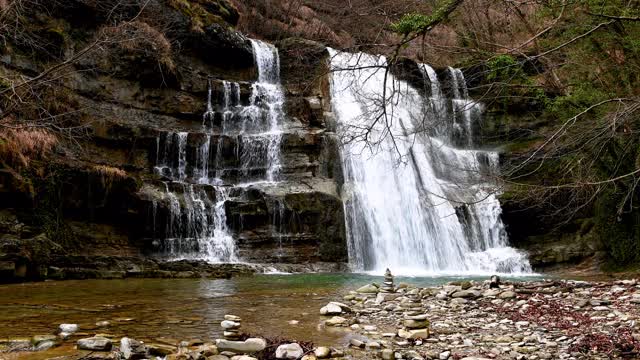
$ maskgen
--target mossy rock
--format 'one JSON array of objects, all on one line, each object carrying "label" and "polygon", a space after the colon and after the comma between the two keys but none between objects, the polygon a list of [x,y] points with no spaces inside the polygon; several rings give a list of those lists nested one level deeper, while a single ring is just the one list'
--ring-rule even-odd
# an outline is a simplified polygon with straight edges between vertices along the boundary
[{"label": "mossy rock", "polygon": [[612,190],[607,190],[600,195],[596,203],[595,210],[595,228],[599,237],[604,245],[610,258],[610,268],[616,268],[625,269],[630,265],[637,263],[640,259],[640,213],[637,209],[630,212],[618,213],[622,194],[617,193]]},{"label": "mossy rock", "polygon": [[225,0],[168,0],[167,4],[174,9],[179,11],[189,19],[193,31],[203,32],[203,29],[214,24],[226,25],[226,24],[235,26],[239,18],[238,10]]}]

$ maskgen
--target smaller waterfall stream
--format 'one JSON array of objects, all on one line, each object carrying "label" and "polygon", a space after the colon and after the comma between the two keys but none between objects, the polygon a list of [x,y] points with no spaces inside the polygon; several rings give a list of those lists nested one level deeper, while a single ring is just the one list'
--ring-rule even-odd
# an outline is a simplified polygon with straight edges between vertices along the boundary
[{"label": "smaller waterfall stream", "polygon": [[345,181],[343,192],[348,231],[350,261],[354,269],[379,272],[390,266],[395,273],[414,274],[455,273],[513,273],[531,272],[526,257],[508,246],[505,230],[500,217],[501,209],[491,182],[498,169],[498,153],[473,149],[473,125],[482,112],[482,105],[468,98],[468,93],[462,72],[458,69],[448,68],[450,81],[447,87],[453,98],[447,98],[434,70],[426,65],[421,65],[423,76],[429,80],[431,96],[426,97],[389,73],[385,78],[386,58],[372,55],[341,53],[330,49],[332,73],[332,105],[338,124],[338,132],[346,143],[342,152]]},{"label": "smaller waterfall stream", "polygon": [[[251,94],[248,105],[242,105],[240,84],[222,80],[222,91],[219,101],[215,101],[212,81],[209,81],[206,109],[203,115],[203,132],[167,132],[157,138],[155,173],[163,179],[159,200],[167,204],[166,228],[160,240],[160,247],[163,254],[172,259],[200,259],[212,262],[238,262],[235,241],[228,227],[225,203],[234,196],[234,189],[245,187],[247,182],[263,181],[271,184],[278,180],[281,167],[280,149],[282,136],[284,94],[279,83],[279,58],[275,46],[251,39],[259,79],[251,85]],[[153,199],[154,233],[157,213],[158,199]],[[214,126],[220,131],[213,131]]]}]

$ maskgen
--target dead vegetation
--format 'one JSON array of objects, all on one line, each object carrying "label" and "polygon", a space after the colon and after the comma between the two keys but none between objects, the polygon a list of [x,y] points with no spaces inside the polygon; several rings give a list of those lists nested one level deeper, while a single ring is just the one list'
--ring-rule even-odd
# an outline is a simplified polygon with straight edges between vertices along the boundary
[{"label": "dead vegetation", "polygon": [[29,166],[32,160],[39,159],[44,159],[48,155],[58,142],[56,136],[46,129],[0,129],[0,159],[15,168],[25,168]]},{"label": "dead vegetation", "polygon": [[107,177],[113,179],[120,179],[128,177],[126,171],[122,170],[122,169],[111,166],[105,165],[97,165],[93,167],[94,172],[95,172],[105,177]]}]

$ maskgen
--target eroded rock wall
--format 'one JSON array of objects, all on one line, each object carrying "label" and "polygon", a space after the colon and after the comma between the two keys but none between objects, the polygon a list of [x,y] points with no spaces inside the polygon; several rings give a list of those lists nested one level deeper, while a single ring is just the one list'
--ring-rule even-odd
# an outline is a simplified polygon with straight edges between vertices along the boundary
[{"label": "eroded rock wall", "polygon": [[[112,15],[101,3],[79,0],[57,3],[48,13],[34,8],[34,20],[26,25],[40,28],[55,27],[58,41],[52,58],[42,59],[17,43],[0,50],[0,74],[7,77],[34,76],[89,47],[106,31],[114,38],[125,36],[123,42],[105,42],[73,61],[58,79],[58,101],[65,101],[77,115],[73,119],[83,127],[82,135],[71,139],[60,137],[54,151],[45,158],[32,161],[29,167],[19,168],[0,160],[0,281],[19,281],[27,279],[145,276],[218,276],[256,271],[231,267],[214,267],[188,262],[183,266],[165,262],[160,245],[168,220],[169,204],[157,196],[169,188],[179,193],[179,186],[153,169],[158,165],[160,142],[175,133],[186,133],[186,162],[194,164],[205,137],[223,146],[210,149],[209,160],[221,159],[226,173],[235,183],[250,175],[237,169],[238,138],[226,137],[217,126],[202,128],[209,85],[216,113],[224,94],[225,81],[239,84],[240,103],[248,103],[257,72],[249,39],[232,29],[239,15],[226,0],[153,0],[143,8],[118,8]],[[237,189],[225,204],[227,224],[237,245],[239,260],[259,263],[286,263],[299,270],[301,264],[330,263],[339,264],[347,261],[343,208],[338,189],[341,177],[337,142],[326,126],[325,112],[329,110],[326,52],[321,44],[291,38],[279,44],[282,68],[282,78],[287,100],[285,107],[290,123],[281,140],[282,163],[281,180],[276,186]],[[146,43],[127,46],[130,34],[144,36]],[[206,184],[192,184],[211,196],[216,196]],[[256,174],[265,170],[257,167]]]}]

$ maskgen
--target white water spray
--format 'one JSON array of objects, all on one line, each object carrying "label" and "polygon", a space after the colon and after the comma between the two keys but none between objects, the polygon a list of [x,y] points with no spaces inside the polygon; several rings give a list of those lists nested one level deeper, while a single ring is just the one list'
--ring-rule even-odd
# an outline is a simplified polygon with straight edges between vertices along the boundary
[{"label": "white water spray", "polygon": [[[454,115],[457,111],[462,117],[465,133],[460,135],[470,139],[472,115],[481,109],[480,105],[469,101],[461,70],[450,68],[454,97],[464,100],[465,107],[452,106],[457,110],[450,114],[443,104],[452,99],[443,99],[434,71],[426,66],[423,70],[431,82],[432,99],[423,97],[406,83],[388,74],[385,84],[386,58],[364,54],[339,53],[330,49],[332,73],[332,105],[338,121],[338,132],[346,143],[343,149],[343,170],[345,175],[344,198],[348,232],[350,261],[355,270],[381,272],[388,267],[401,274],[445,274],[526,273],[531,269],[525,256],[508,246],[503,224],[500,219],[500,205],[489,184],[491,174],[497,172],[497,153],[456,148],[451,145],[451,126],[438,123],[443,120],[456,124]],[[465,140],[464,148],[473,143]]]}]

